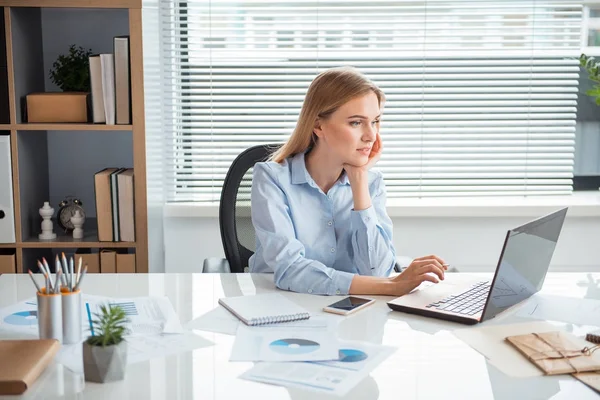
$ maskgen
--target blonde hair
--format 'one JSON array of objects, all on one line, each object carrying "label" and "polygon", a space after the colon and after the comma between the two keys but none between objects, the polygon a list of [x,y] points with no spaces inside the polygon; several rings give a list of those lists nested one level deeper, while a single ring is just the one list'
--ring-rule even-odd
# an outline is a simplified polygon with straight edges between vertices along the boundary
[{"label": "blonde hair", "polygon": [[385,100],[384,94],[375,84],[353,67],[340,67],[326,70],[318,75],[311,84],[306,95],[296,126],[292,134],[285,144],[272,154],[270,160],[280,163],[289,157],[305,151],[310,147],[313,141],[314,124],[317,118],[326,119],[341,106],[354,98],[374,92],[378,99],[380,108]]}]

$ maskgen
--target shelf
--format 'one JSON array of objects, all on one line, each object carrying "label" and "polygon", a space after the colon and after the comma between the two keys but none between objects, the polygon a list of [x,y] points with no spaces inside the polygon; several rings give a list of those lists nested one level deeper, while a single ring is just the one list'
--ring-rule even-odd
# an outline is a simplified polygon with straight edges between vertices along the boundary
[{"label": "shelf", "polygon": [[65,7],[76,8],[129,8],[140,9],[142,0],[50,0],[0,0],[0,6],[19,7],[32,7],[55,8]]},{"label": "shelf", "polygon": [[53,240],[44,240],[33,237],[17,244],[17,247],[24,248],[94,248],[136,248],[136,242],[99,242],[97,236],[97,232],[93,231],[89,232],[84,231],[84,239],[73,239],[71,235],[65,234],[57,233],[57,238]]},{"label": "shelf", "polygon": [[[78,123],[69,124],[63,123],[59,124],[45,123],[28,123],[23,124],[17,124],[12,127],[17,130],[46,131],[132,131],[132,125],[115,125],[93,124],[76,124]],[[2,130],[2,126],[9,126],[11,125],[4,124],[0,126],[0,130]]]},{"label": "shelf", "polygon": [[0,249],[7,248],[17,248],[18,246],[18,244],[16,243],[0,243]]}]

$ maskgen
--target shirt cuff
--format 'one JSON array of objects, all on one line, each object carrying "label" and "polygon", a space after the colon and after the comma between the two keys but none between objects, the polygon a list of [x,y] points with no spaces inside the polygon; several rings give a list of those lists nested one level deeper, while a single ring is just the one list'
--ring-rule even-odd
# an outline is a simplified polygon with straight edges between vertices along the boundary
[{"label": "shirt cuff", "polygon": [[328,292],[329,295],[345,295],[349,294],[349,290],[351,285],[352,280],[355,274],[348,272],[344,271],[334,270],[332,276],[332,282]]},{"label": "shirt cuff", "polygon": [[367,227],[373,224],[377,225],[378,219],[373,204],[369,208],[362,210],[357,211],[352,209],[351,216],[352,222],[352,226],[357,227],[361,225]]}]

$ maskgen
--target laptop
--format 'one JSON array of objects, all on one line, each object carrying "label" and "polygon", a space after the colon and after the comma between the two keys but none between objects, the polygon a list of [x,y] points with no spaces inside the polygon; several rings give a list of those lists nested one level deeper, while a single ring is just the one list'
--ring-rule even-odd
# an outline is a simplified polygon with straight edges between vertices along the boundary
[{"label": "laptop", "polygon": [[476,324],[493,318],[503,311],[521,302],[540,290],[545,279],[564,221],[568,208],[564,208],[508,231],[504,243],[492,282],[458,274],[447,273],[444,280],[437,284],[423,285],[409,294],[397,298],[387,303],[390,308],[394,310],[467,324]]}]

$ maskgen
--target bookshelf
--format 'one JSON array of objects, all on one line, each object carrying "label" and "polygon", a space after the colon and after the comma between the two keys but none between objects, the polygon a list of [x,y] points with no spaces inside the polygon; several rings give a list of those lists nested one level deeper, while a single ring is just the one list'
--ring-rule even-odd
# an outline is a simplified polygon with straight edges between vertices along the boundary
[{"label": "bookshelf", "polygon": [[[0,254],[14,253],[16,261],[16,272],[26,272],[38,256],[51,256],[60,250],[72,254],[79,250],[124,249],[136,254],[136,273],[148,273],[148,252],[144,108],[143,99],[142,20],[141,0],[0,0],[1,22],[0,39],[0,135],[10,136],[15,232],[16,241],[12,243],[0,243]],[[47,88],[49,51],[43,35],[56,35],[60,38],[74,38],[73,43],[87,48],[86,44],[78,43],[70,25],[81,27],[87,17],[103,27],[96,32],[81,32],[81,38],[100,36],[110,37],[126,34],[130,36],[130,59],[132,123],[128,125],[105,125],[88,123],[60,124],[30,124],[23,121],[21,106],[23,97],[30,93],[56,90]],[[135,242],[99,242],[95,228],[94,172],[109,167],[133,167],[135,172],[134,200],[135,204]],[[56,220],[59,207],[57,199],[64,194],[87,199],[83,204],[86,214],[83,239],[76,240],[70,235],[61,232]],[[46,200],[55,209],[53,220],[56,240],[38,240],[41,221],[38,210]],[[120,151],[93,151],[99,142]],[[115,20],[122,20],[127,32],[117,29],[110,31]],[[61,19],[62,24],[43,24],[44,17]],[[91,49],[97,54],[107,49]],[[106,45],[112,49],[112,42]]]}]

